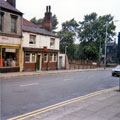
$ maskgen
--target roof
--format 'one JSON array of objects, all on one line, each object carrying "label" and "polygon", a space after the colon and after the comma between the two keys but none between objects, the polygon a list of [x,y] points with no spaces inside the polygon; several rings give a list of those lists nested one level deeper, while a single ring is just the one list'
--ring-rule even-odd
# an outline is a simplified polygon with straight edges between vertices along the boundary
[{"label": "roof", "polygon": [[12,11],[22,14],[21,12],[11,5],[7,2],[3,0],[0,0],[0,7],[5,8]]},{"label": "roof", "polygon": [[27,20],[23,18],[23,29],[22,27],[23,31],[39,34],[46,35],[50,36],[57,37],[54,33],[43,28],[38,28],[40,27]]}]

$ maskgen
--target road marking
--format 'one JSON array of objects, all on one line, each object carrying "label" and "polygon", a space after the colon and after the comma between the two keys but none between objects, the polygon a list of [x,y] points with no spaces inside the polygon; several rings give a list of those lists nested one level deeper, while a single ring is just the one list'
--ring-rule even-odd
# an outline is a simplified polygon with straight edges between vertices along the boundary
[{"label": "road marking", "polygon": [[64,81],[71,81],[73,79],[64,79]]},{"label": "road marking", "polygon": [[29,86],[38,85],[40,83],[31,83],[33,84],[28,84],[20,85],[20,87],[24,87]]},{"label": "road marking", "polygon": [[103,90],[91,93],[86,95],[71,99],[72,100],[69,100],[59,103],[53,105],[40,109],[27,113],[19,116],[8,119],[9,120],[24,120],[24,119],[32,117],[40,114],[54,109],[67,105],[75,102],[81,101],[94,96],[99,95],[103,93],[105,93],[118,89],[118,87],[114,87],[112,88]]}]

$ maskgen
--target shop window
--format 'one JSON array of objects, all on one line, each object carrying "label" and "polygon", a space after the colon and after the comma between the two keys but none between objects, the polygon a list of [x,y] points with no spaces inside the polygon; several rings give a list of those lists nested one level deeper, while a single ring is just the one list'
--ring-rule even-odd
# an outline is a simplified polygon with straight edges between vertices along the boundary
[{"label": "shop window", "polygon": [[58,61],[57,60],[57,56],[58,55],[54,54],[54,62]]},{"label": "shop window", "polygon": [[30,44],[35,44],[36,42],[36,36],[34,35],[30,35],[29,45]]},{"label": "shop window", "polygon": [[16,33],[16,25],[17,19],[18,18],[11,16],[11,31],[12,33]]},{"label": "shop window", "polygon": [[26,53],[25,56],[25,62],[30,62],[30,53]]},{"label": "shop window", "polygon": [[52,38],[50,40],[50,47],[53,47],[51,48],[55,47],[55,40],[56,39]]},{"label": "shop window", "polygon": [[53,54],[50,54],[50,62],[54,61],[53,60]]},{"label": "shop window", "polygon": [[32,53],[32,62],[35,62],[35,53]]},{"label": "shop window", "polygon": [[46,54],[44,54],[44,62],[47,62],[48,60],[48,55]]},{"label": "shop window", "polygon": [[2,48],[1,51],[1,55],[2,53],[1,60],[2,60],[1,63],[2,61],[1,66],[4,67],[14,67],[19,66],[19,50],[18,49],[10,48]]}]

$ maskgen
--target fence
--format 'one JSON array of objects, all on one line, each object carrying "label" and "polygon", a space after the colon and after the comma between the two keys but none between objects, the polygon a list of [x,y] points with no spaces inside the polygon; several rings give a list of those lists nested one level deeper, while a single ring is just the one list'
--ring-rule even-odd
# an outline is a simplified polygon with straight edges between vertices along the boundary
[{"label": "fence", "polygon": [[103,67],[103,62],[99,63],[99,64],[96,62],[84,60],[69,60],[69,69],[91,69],[99,67]]}]

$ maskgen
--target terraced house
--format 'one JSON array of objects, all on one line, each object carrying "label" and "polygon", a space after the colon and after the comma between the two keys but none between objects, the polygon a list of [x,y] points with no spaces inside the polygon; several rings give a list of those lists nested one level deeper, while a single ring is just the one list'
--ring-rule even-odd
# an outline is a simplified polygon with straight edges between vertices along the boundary
[{"label": "terraced house", "polygon": [[57,69],[58,67],[58,62],[59,44],[60,40],[59,39],[52,31],[52,18],[51,7],[47,5],[46,10],[43,24],[38,26],[37,26],[34,24],[25,19],[23,19],[23,41],[22,45],[23,49],[23,68],[24,71],[37,70],[46,70]]},{"label": "terraced house", "polygon": [[22,51],[21,45],[22,39],[22,15],[23,15],[20,11],[16,9],[16,1],[14,0],[9,0],[3,1],[5,0],[0,0],[0,72],[5,72],[18,71],[22,71],[22,63],[21,59]]}]

